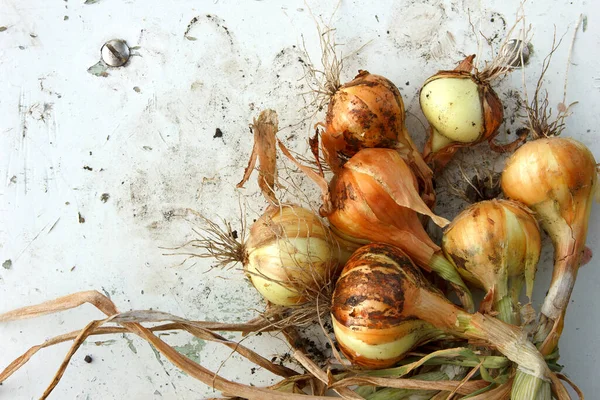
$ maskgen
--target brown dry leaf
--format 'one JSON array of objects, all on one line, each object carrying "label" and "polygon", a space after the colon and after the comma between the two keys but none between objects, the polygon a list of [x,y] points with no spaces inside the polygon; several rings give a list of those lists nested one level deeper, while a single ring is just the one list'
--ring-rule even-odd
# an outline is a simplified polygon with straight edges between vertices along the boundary
[{"label": "brown dry leaf", "polygon": [[393,388],[421,390],[433,390],[452,391],[456,389],[458,394],[467,395],[488,386],[489,382],[481,380],[465,382],[459,381],[425,381],[413,379],[397,378],[369,377],[363,376],[356,376],[343,379],[329,386],[333,389],[357,385],[370,385]]},{"label": "brown dry leaf", "polygon": [[275,184],[277,175],[276,162],[276,134],[278,131],[278,120],[277,113],[273,110],[268,109],[261,112],[258,118],[253,121],[252,128],[254,135],[254,143],[252,152],[242,180],[238,183],[236,187],[241,188],[246,183],[253,171],[258,158],[259,170],[258,183],[262,193],[268,202],[274,205],[279,204],[274,192]]},{"label": "brown dry leaf", "polygon": [[[308,371],[318,379],[322,382],[329,386],[329,382],[328,375],[325,371],[321,370],[310,358],[305,355],[302,351],[296,350],[293,354],[294,358]],[[342,398],[352,400],[362,400],[363,398],[351,390],[345,387],[341,386],[333,389],[339,394]]]},{"label": "brown dry leaf", "polygon": [[[82,330],[78,333],[68,353],[41,398],[45,400],[60,381],[72,357],[88,336],[92,334],[104,324],[118,321],[124,328],[148,341],[151,345],[176,366],[189,375],[212,387],[226,393],[235,393],[244,398],[260,400],[313,399],[318,400],[327,399],[327,397],[278,392],[267,388],[259,388],[229,381],[180,354],[173,348],[156,336],[148,329],[136,322],[136,318],[145,322],[167,319],[172,319],[169,314],[157,312],[132,312],[119,315],[114,303],[108,298],[96,291],[89,291],[77,293],[30,307],[25,307],[0,315],[0,321],[6,321],[25,318],[29,318],[70,309],[86,303],[90,303],[106,314],[108,318],[91,322]],[[19,367],[26,363],[17,360],[10,365]],[[10,375],[11,371],[7,368],[1,375]]]},{"label": "brown dry leaf", "polygon": [[509,398],[512,388],[513,382],[511,378],[510,380],[494,389],[485,392],[475,396],[468,398],[471,400],[505,400]]}]

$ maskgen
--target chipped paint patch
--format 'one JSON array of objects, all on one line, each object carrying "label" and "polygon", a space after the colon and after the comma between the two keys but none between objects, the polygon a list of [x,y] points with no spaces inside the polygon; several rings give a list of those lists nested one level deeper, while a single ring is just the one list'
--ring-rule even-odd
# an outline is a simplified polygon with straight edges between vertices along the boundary
[{"label": "chipped paint patch", "polygon": [[108,72],[109,66],[102,61],[99,61],[99,62],[95,64],[88,68],[87,72],[93,75],[101,77],[106,77],[109,75]]},{"label": "chipped paint patch", "polygon": [[184,355],[197,363],[200,363],[201,357],[201,353],[205,346],[206,346],[206,342],[204,340],[196,338],[192,338],[191,342],[190,342],[183,346],[173,346],[173,348],[181,354]]}]

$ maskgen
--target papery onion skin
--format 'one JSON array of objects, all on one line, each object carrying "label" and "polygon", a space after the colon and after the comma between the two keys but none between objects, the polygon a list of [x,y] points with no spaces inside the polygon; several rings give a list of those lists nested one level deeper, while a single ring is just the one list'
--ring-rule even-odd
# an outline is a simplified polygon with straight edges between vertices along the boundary
[{"label": "papery onion skin", "polygon": [[519,325],[518,303],[523,283],[527,284],[526,295],[531,298],[537,265],[541,250],[541,238],[538,225],[531,211],[519,203],[507,200],[491,200],[473,204],[460,213],[445,230],[442,247],[448,259],[453,262],[463,279],[486,290],[491,296],[495,311],[500,311],[499,318],[510,324]]},{"label": "papery onion skin", "polygon": [[338,172],[344,163],[363,148],[391,148],[396,150],[412,168],[418,180],[420,193],[428,206],[433,207],[435,200],[432,179],[433,174],[423,159],[409,135],[405,125],[405,110],[402,98],[396,86],[386,78],[361,70],[353,80],[341,86],[330,98],[326,118],[325,130],[321,136],[321,143],[325,159],[334,173]]},{"label": "papery onion skin", "polygon": [[597,189],[597,179],[596,162],[593,155],[585,145],[573,139],[558,137],[547,137],[528,142],[516,151],[508,160],[502,175],[502,188],[507,197],[520,201],[536,212],[542,226],[552,239],[555,248],[554,257],[555,262],[550,288],[542,307],[540,325],[536,338],[543,354],[548,355],[556,349],[564,324],[564,316],[576,278],[581,258],[585,247],[589,218],[594,196]]},{"label": "papery onion skin", "polygon": [[265,212],[251,227],[248,238],[244,245],[245,251],[244,269],[249,278],[258,291],[268,300],[277,305],[288,306],[300,304],[307,300],[307,293],[319,290],[319,286],[329,282],[338,270],[341,255],[339,247],[320,218],[311,211],[297,205],[283,205],[279,206],[269,206]]}]

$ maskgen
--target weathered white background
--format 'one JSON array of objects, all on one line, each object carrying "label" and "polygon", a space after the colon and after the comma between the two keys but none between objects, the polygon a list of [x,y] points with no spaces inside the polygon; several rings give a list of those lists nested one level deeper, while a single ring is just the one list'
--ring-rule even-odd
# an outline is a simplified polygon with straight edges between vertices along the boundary
[{"label": "weathered white background", "polygon": [[[306,120],[302,58],[302,34],[314,62],[319,60],[318,36],[308,6],[301,1],[132,1],[102,0],[86,5],[83,0],[0,0],[0,68],[0,264],[0,312],[82,290],[97,289],[110,295],[121,310],[155,308],[193,319],[241,321],[251,318],[263,303],[238,271],[203,273],[211,263],[164,256],[161,247],[175,246],[192,237],[190,224],[177,216],[188,206],[212,217],[237,218],[239,197],[248,204],[248,222],[259,214],[262,204],[253,182],[237,193],[233,186],[241,176],[252,143],[247,123],[267,106],[279,111],[283,137],[293,146],[302,146],[314,120]],[[409,111],[408,123],[418,143],[425,138],[416,96],[421,82],[439,69],[451,69],[461,56],[478,50],[468,22],[468,9],[473,23],[498,46],[506,31],[502,18],[510,25],[518,5],[516,1],[496,2],[492,9],[474,0],[342,2],[333,20],[341,50],[348,54],[367,41],[373,42],[346,62],[342,79],[349,81],[360,67],[388,77],[400,87]],[[135,337],[95,337],[77,353],[52,399],[158,398],[198,399],[215,393],[181,373]],[[550,68],[547,85],[552,105],[561,101],[567,54],[575,23],[580,14],[588,15],[587,31],[578,33],[569,78],[569,101],[579,100],[564,134],[581,139],[600,157],[599,129],[600,101],[600,66],[595,55],[600,44],[600,27],[593,1],[576,0],[559,2],[534,1],[526,7],[528,21],[533,27],[535,52],[525,74],[529,81],[537,78],[542,58],[549,52],[554,25],[559,36],[570,29]],[[560,347],[565,370],[591,399],[600,392],[598,377],[600,341],[600,271],[595,259],[581,270]],[[101,314],[88,305],[67,313],[0,325],[0,367],[45,338],[81,327]],[[41,351],[29,364],[0,386],[0,399],[23,399],[39,397],[68,349],[68,343]],[[126,67],[108,70],[105,78],[86,71],[98,61],[102,43],[120,37],[139,50]],[[179,333],[166,339],[210,368],[217,369],[230,352]],[[274,377],[233,357],[220,370],[226,377],[258,385],[272,383]],[[265,335],[248,342],[268,357],[286,352],[284,341]],[[551,246],[546,246],[536,285],[536,300],[543,298],[551,271]],[[593,210],[588,243],[595,252],[600,242],[600,209]],[[504,99],[511,89],[522,91],[519,71],[499,84],[498,92]],[[328,20],[338,2],[309,2],[314,15]],[[437,211],[451,219],[459,202],[444,200]],[[183,38],[192,18],[199,17],[188,34],[197,40]],[[95,359],[90,365],[83,361],[86,353]],[[502,130],[520,127],[518,120]],[[483,58],[489,59],[489,47],[484,48]],[[213,139],[217,127],[224,135]]]}]

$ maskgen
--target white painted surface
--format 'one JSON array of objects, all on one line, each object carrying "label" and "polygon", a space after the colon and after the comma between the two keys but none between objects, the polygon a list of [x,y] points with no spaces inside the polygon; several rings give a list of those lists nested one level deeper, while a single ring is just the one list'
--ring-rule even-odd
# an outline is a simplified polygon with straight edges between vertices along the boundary
[{"label": "white painted surface", "polygon": [[[181,258],[166,257],[161,247],[175,246],[192,237],[191,225],[171,215],[190,206],[208,215],[235,219],[239,212],[235,184],[240,178],[252,143],[246,124],[264,107],[278,110],[284,138],[295,133],[292,146],[302,146],[313,122],[305,120],[301,57],[302,34],[314,61],[318,60],[318,39],[311,16],[304,2],[244,1],[127,1],[103,0],[87,5],[81,1],[0,0],[0,49],[0,262],[11,259],[11,269],[0,268],[0,312],[82,290],[96,289],[108,292],[121,310],[155,308],[192,319],[247,320],[263,303],[238,271],[203,273],[210,261],[181,263]],[[345,53],[373,40],[360,54],[347,60],[342,79],[349,80],[360,67],[388,77],[400,87],[410,113],[409,124],[418,142],[424,141],[417,100],[418,84],[439,69],[452,68],[461,55],[477,51],[465,10],[470,7],[472,21],[489,37],[502,32],[500,12],[510,24],[518,4],[514,1],[503,2],[490,11],[474,0],[448,0],[423,3],[409,1],[343,2],[333,20]],[[52,399],[162,398],[198,399],[215,393],[179,372],[165,360],[158,361],[149,346],[136,338],[102,337],[93,340],[116,340],[97,346],[91,341],[77,353]],[[584,141],[599,158],[600,68],[594,55],[600,43],[600,31],[592,1],[576,0],[562,4],[536,2],[527,6],[528,21],[533,25],[535,52],[526,75],[535,80],[542,59],[549,51],[554,23],[560,37],[581,13],[588,15],[587,32],[578,34],[569,79],[569,101],[579,101],[564,133]],[[600,272],[595,259],[581,270],[561,343],[562,365],[591,399],[600,389],[597,377],[600,343]],[[79,328],[101,314],[89,306],[57,315],[0,325],[0,367],[30,347],[54,335]],[[42,351],[0,387],[0,398],[23,399],[39,397],[68,349],[66,344]],[[101,44],[111,38],[123,38],[140,53],[124,68],[108,70],[108,77],[93,76],[86,70],[98,61]],[[209,344],[205,346],[180,333],[167,338],[174,344],[198,351],[203,365],[215,370],[230,352]],[[261,385],[274,382],[272,375],[263,371],[250,372],[250,365],[233,356],[220,371],[229,378]],[[570,30],[547,75],[551,102],[561,101]],[[282,340],[265,335],[247,342],[267,357],[287,350]],[[551,248],[547,246],[536,284],[536,300],[542,299],[551,273]],[[249,221],[261,211],[262,203],[253,183],[241,192],[249,206]],[[593,211],[588,244],[595,252],[600,242],[600,210]],[[311,3],[314,14],[328,19],[336,5]],[[521,90],[518,72],[500,84],[500,97],[511,87]],[[196,15],[200,18],[189,33],[196,41],[183,38],[187,25]],[[437,211],[450,218],[456,210],[442,204]],[[217,127],[223,131],[223,138],[212,138]],[[87,353],[95,359],[90,365],[82,360]],[[104,192],[110,196],[105,203],[100,199]]]}]

